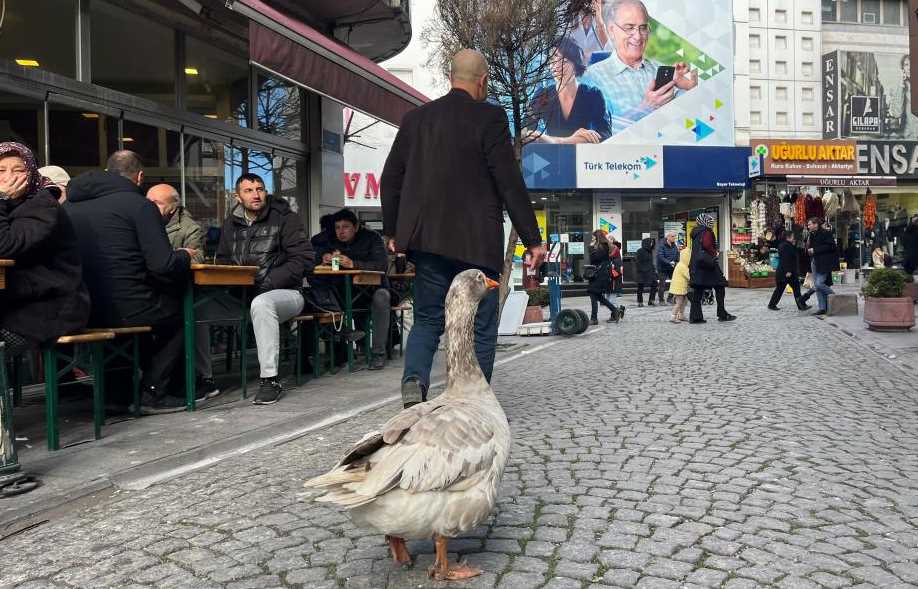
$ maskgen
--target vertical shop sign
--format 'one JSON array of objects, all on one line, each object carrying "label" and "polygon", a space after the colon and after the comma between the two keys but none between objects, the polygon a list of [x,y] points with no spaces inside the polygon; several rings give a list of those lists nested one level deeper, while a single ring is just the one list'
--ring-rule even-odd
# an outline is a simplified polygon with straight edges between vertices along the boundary
[{"label": "vertical shop sign", "polygon": [[621,242],[622,238],[622,211],[621,198],[619,194],[598,192],[594,194],[594,200],[593,207],[595,218],[594,226],[606,232],[617,241]]},{"label": "vertical shop sign", "polygon": [[839,118],[840,106],[839,102],[838,51],[834,51],[823,55],[822,59],[823,81],[823,139],[839,138]]}]

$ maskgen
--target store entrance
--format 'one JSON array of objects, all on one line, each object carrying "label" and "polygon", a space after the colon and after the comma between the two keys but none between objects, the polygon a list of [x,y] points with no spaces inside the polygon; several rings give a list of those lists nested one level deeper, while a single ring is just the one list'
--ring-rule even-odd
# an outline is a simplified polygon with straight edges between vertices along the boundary
[{"label": "store entrance", "polygon": [[585,282],[583,275],[583,266],[588,263],[590,235],[592,231],[592,194],[583,192],[572,193],[542,193],[534,197],[534,206],[538,223],[546,235],[549,248],[549,262],[556,264],[555,269],[560,272],[561,283],[574,283]]}]

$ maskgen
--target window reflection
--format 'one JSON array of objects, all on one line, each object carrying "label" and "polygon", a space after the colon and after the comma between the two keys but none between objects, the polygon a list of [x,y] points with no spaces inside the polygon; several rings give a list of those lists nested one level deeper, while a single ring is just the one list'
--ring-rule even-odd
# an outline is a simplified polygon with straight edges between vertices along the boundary
[{"label": "window reflection", "polygon": [[44,155],[43,143],[39,143],[39,131],[43,110],[42,103],[17,95],[0,92],[0,141],[13,141],[25,144],[32,149],[36,157],[43,165]]},{"label": "window reflection", "polygon": [[63,167],[71,177],[90,170],[103,169],[109,155],[117,150],[118,120],[102,114],[50,103],[49,108],[49,140],[50,164]]},{"label": "window reflection", "polygon": [[233,202],[234,183],[243,172],[243,155],[242,150],[217,141],[186,134],[184,138],[185,164],[185,206],[192,216],[201,226],[205,233],[205,255],[208,260],[214,256],[224,219],[231,213]]},{"label": "window reflection", "polygon": [[175,81],[174,34],[171,29],[101,0],[93,0],[91,7],[92,50],[91,55],[92,79],[93,83],[169,106],[175,107]]},{"label": "window reflection", "polygon": [[263,178],[268,193],[285,200],[295,213],[306,208],[306,195],[305,160],[291,155],[272,154],[253,150],[248,152],[248,171],[257,174]]},{"label": "window reflection", "polygon": [[211,46],[192,37],[187,37],[186,48],[187,57],[184,71],[186,88],[185,102],[186,110],[197,113],[209,118],[234,123],[246,128],[248,113],[249,72],[248,59],[243,55],[234,55]]},{"label": "window reflection", "polygon": [[127,120],[123,122],[122,142],[123,148],[133,151],[139,155],[144,165],[144,184],[140,187],[144,193],[152,186],[159,183],[167,183],[179,187],[181,178],[180,165],[180,138],[177,132],[171,131]]},{"label": "window reflection", "polygon": [[76,21],[76,0],[39,0],[17,1],[7,0],[2,2],[3,16],[0,38],[0,57],[16,62],[20,65],[42,69],[70,77],[75,77],[76,63],[75,41]]},{"label": "window reflection", "polygon": [[258,82],[256,110],[258,129],[264,132],[284,137],[296,141],[303,141],[302,109],[301,88],[291,83],[259,73],[257,77]]}]

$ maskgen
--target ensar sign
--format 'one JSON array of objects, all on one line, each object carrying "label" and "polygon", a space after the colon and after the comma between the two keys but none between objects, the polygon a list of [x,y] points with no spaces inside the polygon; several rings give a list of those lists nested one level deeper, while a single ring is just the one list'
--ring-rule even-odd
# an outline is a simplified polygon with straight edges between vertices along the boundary
[{"label": "ensar sign", "polygon": [[379,199],[380,188],[377,174],[373,172],[362,173],[358,172],[344,172],[344,180],[345,196],[347,200],[370,199]]}]

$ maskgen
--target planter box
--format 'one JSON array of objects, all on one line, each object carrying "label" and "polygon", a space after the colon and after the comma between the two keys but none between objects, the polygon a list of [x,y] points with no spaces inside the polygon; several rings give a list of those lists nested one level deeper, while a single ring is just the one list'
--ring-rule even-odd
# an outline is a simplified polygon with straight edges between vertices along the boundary
[{"label": "planter box", "polygon": [[872,331],[892,331],[907,330],[915,325],[913,299],[906,297],[898,298],[865,298],[864,313],[864,320]]},{"label": "planter box", "polygon": [[906,283],[903,293],[903,297],[909,297],[914,301],[918,301],[918,283]]},{"label": "planter box", "polygon": [[540,323],[544,321],[542,307],[538,306],[527,306],[526,309],[523,320],[523,324]]}]

